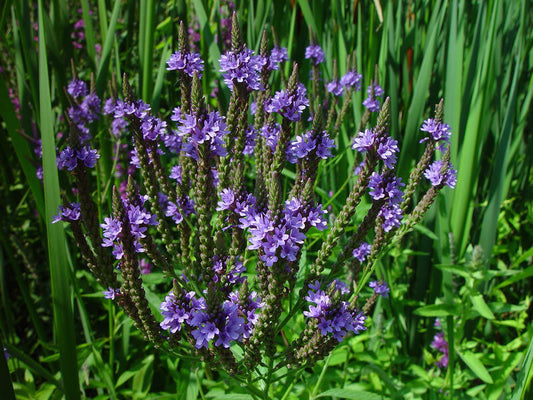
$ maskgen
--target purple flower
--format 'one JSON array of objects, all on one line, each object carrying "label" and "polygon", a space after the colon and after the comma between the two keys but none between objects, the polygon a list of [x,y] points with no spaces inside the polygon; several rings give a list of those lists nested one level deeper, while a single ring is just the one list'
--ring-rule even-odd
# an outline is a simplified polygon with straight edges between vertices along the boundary
[{"label": "purple flower", "polygon": [[373,200],[377,200],[385,198],[384,186],[386,185],[382,176],[376,172],[373,172],[370,178],[368,188],[369,186],[370,192],[370,196],[371,196]]},{"label": "purple flower", "polygon": [[[143,206],[148,196],[139,196],[133,205],[128,198],[121,199],[126,210],[127,217],[134,243],[135,252],[144,252],[145,250],[140,243],[139,239],[144,238],[148,225],[158,225],[155,215],[150,214]],[[120,220],[110,217],[104,217],[104,223],[100,225],[103,230],[103,236],[102,247],[113,247],[113,254],[117,260],[123,256],[123,246],[118,237],[123,232],[123,227]]]},{"label": "purple flower", "polygon": [[234,82],[236,82],[244,84],[248,90],[264,90],[261,80],[260,74],[262,67],[266,64],[266,59],[260,56],[254,56],[254,52],[247,48],[238,53],[230,51],[220,57],[220,70],[227,86],[233,91]]},{"label": "purple flower", "polygon": [[383,218],[383,228],[385,232],[388,232],[394,228],[397,228],[401,226],[401,221],[403,217],[403,214],[398,204],[388,203],[383,206],[378,215]]},{"label": "purple flower", "polygon": [[279,64],[283,62],[288,60],[288,55],[287,48],[283,47],[282,48],[276,47],[275,46],[272,50],[270,55],[268,59],[268,63],[267,68],[270,70],[279,70],[280,68]]},{"label": "purple flower", "polygon": [[363,105],[371,112],[378,112],[380,107],[380,102],[375,97],[383,97],[384,93],[383,89],[378,85],[376,83],[372,83],[367,89],[367,93],[368,97],[363,101]]},{"label": "purple flower", "polygon": [[164,215],[171,217],[176,224],[180,224],[183,220],[183,216],[179,210],[177,205],[171,201],[168,201],[167,205],[166,214]]},{"label": "purple flower", "polygon": [[195,71],[200,79],[202,76],[202,72],[204,68],[203,61],[201,58],[199,53],[188,53],[175,52],[171,56],[167,62],[167,70],[177,70],[181,71],[185,73],[192,78]]},{"label": "purple flower", "polygon": [[438,332],[434,337],[433,342],[432,340],[431,346],[440,352],[443,353],[441,357],[437,362],[437,366],[441,368],[445,368],[448,366],[449,358],[449,354],[448,343],[444,336],[444,332]]},{"label": "purple flower", "polygon": [[[111,245],[109,242],[113,242],[118,236],[122,230],[122,226],[118,220],[110,217],[104,217],[104,223],[100,225],[103,230],[104,241],[102,245],[104,247],[108,247]],[[108,239],[109,243],[105,240]]]},{"label": "purple flower", "polygon": [[169,176],[169,178],[174,179],[179,183],[183,182],[182,181],[182,167],[181,165],[177,165],[172,167],[171,168],[171,172]]},{"label": "purple flower", "polygon": [[374,281],[369,283],[369,287],[373,288],[375,293],[382,296],[383,298],[387,298],[390,291],[390,290],[388,286],[385,282],[382,282]]},{"label": "purple flower", "polygon": [[397,158],[396,154],[399,150],[397,145],[397,141],[389,137],[384,137],[379,143],[377,150],[377,154],[383,161],[386,166],[391,169],[395,166]]},{"label": "purple flower", "polygon": [[67,91],[68,93],[75,99],[82,96],[86,96],[88,92],[87,85],[84,81],[76,79],[74,79],[68,84]]},{"label": "purple flower", "polygon": [[181,330],[183,322],[191,325],[194,316],[200,313],[206,308],[205,298],[195,299],[195,293],[182,291],[178,299],[172,291],[166,297],[164,302],[161,303],[160,309],[164,319],[160,324],[160,327],[164,330],[168,329],[171,333],[175,333]]},{"label": "purple flower", "polygon": [[331,93],[336,96],[342,96],[344,93],[344,86],[337,80],[333,80],[326,85],[326,88],[329,93]]},{"label": "purple flower", "polygon": [[307,98],[307,91],[304,85],[300,83],[297,86],[295,93],[290,95],[284,90],[276,92],[273,98],[266,102],[265,111],[269,113],[279,113],[284,117],[292,121],[300,121],[302,112],[309,106],[309,101]]},{"label": "purple flower", "polygon": [[362,153],[372,150],[377,142],[378,138],[374,131],[370,129],[366,129],[365,132],[359,132],[357,137],[353,140],[352,149],[356,150]]},{"label": "purple flower", "polygon": [[166,122],[159,119],[159,118],[149,115],[148,115],[143,118],[141,125],[141,130],[144,140],[154,141],[161,136],[165,136],[166,132]]},{"label": "purple flower", "polygon": [[313,44],[306,48],[305,54],[305,58],[310,60],[316,65],[317,65],[325,61],[325,55],[322,49],[319,45]]},{"label": "purple flower", "polygon": [[302,135],[297,136],[288,146],[286,152],[286,156],[287,160],[291,163],[296,163],[298,159],[302,159],[307,157],[310,152],[315,149],[316,145],[316,140],[312,136],[312,131],[307,131]]},{"label": "purple flower", "polygon": [[96,165],[96,160],[100,157],[96,150],[91,148],[87,145],[77,152],[77,158],[84,163],[84,165],[88,168],[92,168]]},{"label": "purple flower", "polygon": [[246,134],[245,147],[243,151],[243,154],[248,155],[253,155],[256,144],[257,135],[257,131],[254,127],[250,125],[246,130]]},{"label": "purple flower", "polygon": [[400,188],[406,185],[401,182],[401,178],[398,178],[393,176],[389,176],[385,178],[381,175],[375,172],[371,175],[368,187],[370,188],[370,196],[374,199],[372,200],[387,199],[391,203],[396,204],[402,201],[403,193]]},{"label": "purple flower", "polygon": [[365,242],[363,242],[359,247],[353,250],[353,256],[361,263],[365,261],[367,256],[370,254],[371,249],[371,245]]},{"label": "purple flower", "polygon": [[57,158],[57,166],[59,170],[66,168],[69,172],[75,169],[77,165],[77,156],[75,151],[69,146],[65,147],[59,154]]},{"label": "purple flower", "polygon": [[326,132],[328,131],[323,131],[316,149],[316,155],[321,158],[325,159],[329,157],[333,157],[332,152],[331,154],[331,149],[337,147],[334,140],[330,138],[328,133]]},{"label": "purple flower", "polygon": [[191,114],[185,114],[178,127],[178,134],[184,139],[183,150],[187,156],[197,159],[198,155],[198,146],[206,142],[210,144],[211,156],[223,156],[227,155],[225,147],[224,136],[228,134],[227,127],[225,120],[218,112],[212,112],[198,116]]},{"label": "purple flower", "polygon": [[76,202],[77,203],[72,203],[67,206],[59,206],[58,214],[52,218],[52,223],[56,223],[60,221],[70,222],[81,219],[80,218],[81,213],[80,208],[80,204]]},{"label": "purple flower", "polygon": [[392,169],[396,163],[396,154],[399,150],[397,141],[388,136],[378,137],[376,133],[369,129],[367,129],[363,132],[359,132],[358,136],[353,140],[352,149],[359,151],[361,153],[365,153],[369,151],[375,150],[377,155],[388,168]]},{"label": "purple flower", "polygon": [[144,259],[142,259],[139,266],[141,271],[141,274],[146,275],[151,273],[152,269],[152,265],[148,260]]},{"label": "purple flower", "polygon": [[315,208],[311,207],[309,209],[306,219],[310,226],[316,227],[319,231],[324,231],[327,227],[327,222],[324,215],[328,212],[324,210],[320,205]]},{"label": "purple flower", "polygon": [[358,73],[355,71],[348,71],[340,80],[340,84],[346,88],[351,87],[360,92],[361,88],[362,75]]},{"label": "purple flower", "polygon": [[438,122],[433,119],[428,119],[424,121],[424,122],[420,130],[429,134],[429,137],[424,138],[419,142],[421,143],[430,139],[436,142],[442,141],[449,144],[449,138],[451,135],[451,129],[449,125],[441,122]]},{"label": "purple flower", "polygon": [[455,187],[457,179],[457,171],[451,167],[451,164],[449,164],[447,170],[442,174],[442,170],[444,166],[444,162],[442,160],[438,160],[434,162],[425,170],[424,175],[431,183],[434,186],[446,185],[453,189]]},{"label": "purple flower", "polygon": [[218,202],[216,210],[221,211],[231,209],[233,205],[234,207],[235,201],[235,194],[233,190],[228,188],[224,188],[220,194],[221,200]]},{"label": "purple flower", "polygon": [[[237,292],[231,292],[226,300],[216,310],[208,312],[206,302],[204,298],[195,299],[195,293],[183,291],[177,295],[172,292],[166,297],[160,308],[164,319],[160,325],[162,329],[175,333],[181,330],[184,323],[192,327],[191,334],[196,341],[195,348],[208,348],[210,342],[214,341],[214,345],[229,348],[232,341],[241,341],[243,337],[249,337],[251,331],[257,320],[256,312],[264,305],[254,292],[241,302]],[[239,275],[245,270],[241,263],[237,263],[234,273]],[[222,260],[215,260],[214,264],[220,266],[215,269],[220,273],[225,269],[222,264]],[[233,279],[233,283],[238,282]]]},{"label": "purple flower", "polygon": [[207,348],[209,343],[215,336],[219,334],[219,330],[214,323],[210,322],[206,322],[205,324],[199,326],[197,330],[192,331],[192,334],[196,341],[195,347],[198,349],[203,348]]},{"label": "purple flower", "polygon": [[104,294],[104,298],[114,300],[119,294],[120,296],[120,290],[118,289],[114,289],[110,287],[108,287],[108,290],[104,291],[103,294]]},{"label": "purple flower", "polygon": [[266,139],[266,143],[269,148],[274,152],[276,147],[280,131],[281,131],[281,125],[277,123],[269,124],[263,126],[260,130],[259,134]]},{"label": "purple flower", "polygon": [[[364,325],[366,318],[363,313],[356,310],[351,309],[347,301],[335,300],[320,289],[319,283],[315,282],[314,284],[310,284],[308,294],[305,298],[309,303],[314,303],[314,305],[310,305],[308,311],[303,312],[305,317],[318,319],[318,327],[322,335],[326,336],[331,333],[336,340],[341,342],[348,332],[352,332],[356,334],[360,331],[367,329]],[[334,292],[338,292],[342,296],[349,295],[349,291],[346,285],[341,282],[336,280],[331,284],[334,284]]]}]

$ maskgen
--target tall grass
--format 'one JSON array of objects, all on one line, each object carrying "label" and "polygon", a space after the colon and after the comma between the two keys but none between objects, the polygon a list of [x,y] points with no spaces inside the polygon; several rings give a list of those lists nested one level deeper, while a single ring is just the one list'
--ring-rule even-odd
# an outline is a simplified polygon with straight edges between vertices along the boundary
[{"label": "tall grass", "polygon": [[[46,224],[48,253],[50,268],[50,274],[54,312],[54,331],[55,341],[58,346],[60,367],[65,395],[68,400],[80,399],[80,391],[76,350],[76,332],[73,315],[72,296],[69,280],[68,247],[62,224]],[[56,160],[54,119],[50,94],[46,40],[44,18],[43,2],[40,0],[38,6],[39,42],[39,101],[40,109],[39,122],[41,134],[43,159],[43,172],[45,207],[45,221],[51,221],[60,206],[60,191]]]},{"label": "tall grass", "polygon": [[[430,317],[440,316],[447,320],[447,338],[450,344],[450,362],[446,382],[452,396],[465,367],[480,378],[495,377],[494,371],[484,365],[487,360],[464,352],[460,345],[466,331],[454,328],[460,299],[454,286],[458,273],[451,267],[465,260],[470,246],[480,244],[485,257],[481,269],[487,273],[499,254],[492,254],[502,225],[502,204],[528,183],[532,160],[525,133],[531,125],[530,109],[533,92],[533,65],[531,1],[491,0],[478,2],[433,0],[356,2],[340,0],[331,3],[315,0],[253,2],[244,0],[236,2],[247,43],[257,51],[263,30],[274,28],[282,46],[287,46],[290,58],[300,60],[302,77],[309,72],[303,57],[310,30],[328,57],[323,73],[324,82],[345,72],[345,60],[355,52],[357,69],[364,74],[365,87],[373,77],[376,65],[380,82],[392,99],[392,133],[400,142],[403,149],[398,168],[405,180],[414,155],[421,155],[419,123],[432,115],[433,105],[443,96],[445,121],[453,128],[451,159],[458,172],[457,188],[442,195],[416,236],[417,254],[408,254],[396,248],[396,257],[379,267],[397,296],[384,309],[395,312],[394,330],[402,344],[398,354],[419,360],[426,355],[418,344],[431,342]],[[38,1],[38,52],[33,41],[33,10],[28,1],[10,0],[0,8],[0,29],[11,23],[15,88],[21,105],[19,121],[9,100],[8,82],[0,81],[0,114],[14,154],[11,162],[23,171],[24,184],[46,230],[54,315],[54,331],[59,353],[61,382],[16,346],[8,343],[34,373],[57,384],[70,400],[80,396],[76,339],[91,347],[91,368],[110,397],[119,397],[114,356],[126,365],[131,351],[129,325],[109,311],[109,329],[103,342],[90,323],[81,289],[69,279],[78,277],[69,265],[67,239],[60,224],[49,225],[60,201],[61,194],[55,161],[56,131],[59,113],[69,105],[63,90],[71,77],[70,59],[87,80],[92,71],[98,95],[105,93],[112,78],[120,89],[123,72],[136,83],[141,97],[163,113],[175,106],[164,64],[174,47],[177,19],[193,22],[196,17],[202,36],[201,50],[205,62],[216,70],[222,49],[221,45],[221,1],[162,2],[81,1],[86,46],[77,53],[68,39],[76,10],[65,2],[53,1],[49,10]],[[316,191],[336,210],[355,162],[351,152],[343,152],[335,161],[342,173],[322,178]],[[36,179],[30,146],[18,132],[32,132],[31,120],[36,120],[43,147],[44,186]],[[339,149],[350,145],[361,117],[364,93],[355,93],[348,122],[340,128]],[[516,279],[495,289],[490,285],[475,287],[482,300],[493,293],[512,303],[520,301],[517,294],[527,286]],[[399,388],[402,372],[382,370],[373,364],[369,386]],[[107,181],[113,182],[110,140],[106,133],[99,132],[100,152],[107,163],[99,174],[101,190]],[[31,292],[21,291],[43,349],[47,339],[40,316],[32,310]],[[200,378],[187,370],[177,377],[181,389],[190,384],[186,398],[197,398]],[[531,350],[527,351],[514,396],[524,396],[530,378]],[[339,365],[333,360],[323,370],[310,396],[322,396],[319,389],[333,384],[325,371]],[[122,384],[135,375],[138,388],[145,389],[152,363],[145,363],[143,373],[122,375]],[[444,303],[439,312],[413,313],[420,305],[433,305],[438,297]],[[520,264],[498,265],[504,275],[519,269]],[[204,89],[208,94],[214,75],[206,70]],[[114,336],[121,329],[122,342],[115,352]],[[75,317],[82,323],[84,335],[76,335]],[[229,94],[223,91],[218,99],[223,108]],[[514,372],[506,370],[500,381],[513,378]],[[16,267],[16,277],[22,289],[24,278]],[[349,392],[328,394],[349,398]],[[5,240],[3,247],[6,253],[11,245]],[[520,256],[509,254],[506,259],[515,260]],[[434,264],[448,265],[436,271]],[[496,306],[487,301],[490,311]],[[346,350],[347,359],[354,355]],[[517,276],[528,278],[532,273]]]}]

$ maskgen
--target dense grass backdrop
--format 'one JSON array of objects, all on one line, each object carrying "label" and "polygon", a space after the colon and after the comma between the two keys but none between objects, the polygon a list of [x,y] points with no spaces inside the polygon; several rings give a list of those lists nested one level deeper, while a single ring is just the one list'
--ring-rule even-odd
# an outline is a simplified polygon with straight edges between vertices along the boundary
[{"label": "dense grass backdrop", "polygon": [[[301,77],[310,73],[303,55],[312,35],[326,53],[323,81],[346,72],[345,60],[353,53],[366,86],[376,73],[392,103],[392,133],[403,151],[397,168],[404,178],[423,149],[418,136],[421,121],[431,116],[434,104],[444,97],[444,120],[452,126],[452,162],[458,170],[457,189],[445,191],[415,234],[392,249],[377,269],[391,287],[391,298],[378,302],[368,332],[345,342],[329,359],[303,374],[294,386],[277,388],[276,398],[355,398],[357,391],[366,390],[368,398],[487,398],[528,398],[533,356],[531,310],[533,243],[532,173],[533,17],[531,0],[446,1],[430,0],[394,1],[282,1],[159,1],[83,0],[77,2],[5,0],[0,8],[0,24],[2,57],[0,87],[1,214],[0,255],[0,342],[11,356],[6,362],[0,357],[0,391],[9,398],[68,399],[93,398],[223,398],[221,393],[245,392],[219,372],[202,369],[147,346],[131,324],[108,300],[102,300],[102,290],[83,266],[67,229],[49,223],[68,190],[67,178],[58,174],[54,157],[65,127],[62,114],[69,105],[64,89],[74,74],[92,82],[99,96],[120,85],[125,72],[139,96],[165,117],[179,99],[179,91],[165,69],[168,57],[176,47],[178,21],[184,21],[201,35],[198,45],[207,66],[203,82],[205,94],[219,88],[218,100],[224,108],[230,93],[216,82],[225,21],[236,9],[247,44],[257,51],[263,30],[274,30],[280,44],[287,47],[290,58],[301,63]],[[316,193],[336,211],[343,202],[344,188],[354,162],[350,152],[340,152],[335,162],[344,174],[323,176]],[[102,158],[109,161],[98,171],[100,199],[114,182],[111,141],[103,128],[98,136]],[[435,318],[444,319],[451,357],[447,369],[436,366],[438,352],[430,346],[436,331]],[[338,148],[348,147],[357,129],[364,93],[355,93],[350,122],[342,125]],[[42,144],[42,161],[32,151],[38,139]],[[42,163],[44,180],[36,178],[36,168]],[[149,285],[162,279],[156,274],[146,278]]]}]

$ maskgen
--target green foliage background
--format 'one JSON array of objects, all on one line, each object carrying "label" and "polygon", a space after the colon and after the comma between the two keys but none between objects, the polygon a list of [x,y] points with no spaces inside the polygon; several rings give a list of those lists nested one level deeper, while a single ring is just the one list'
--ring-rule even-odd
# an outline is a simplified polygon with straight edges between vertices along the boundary
[{"label": "green foliage background", "polygon": [[[392,134],[400,143],[399,173],[405,177],[423,148],[418,142],[419,126],[442,96],[445,100],[445,120],[453,127],[452,162],[459,171],[456,190],[446,190],[408,243],[399,243],[378,267],[378,273],[391,285],[391,298],[378,301],[367,332],[344,342],[326,361],[303,373],[297,381],[282,382],[272,389],[271,398],[342,398],[351,399],[528,398],[533,355],[531,313],[533,218],[531,182],[532,163],[531,100],[533,93],[533,4],[532,0],[444,1],[435,0],[379,1],[264,0],[234,2],[248,46],[257,51],[262,32],[273,28],[281,45],[287,47],[291,59],[301,63],[301,76],[308,76],[304,56],[311,32],[328,57],[322,74],[325,81],[346,72],[345,60],[354,52],[358,69],[367,85],[375,72],[392,102]],[[169,55],[176,47],[178,21],[183,20],[201,33],[200,49],[208,67],[203,81],[205,94],[217,87],[222,19],[229,16],[228,4],[219,1],[83,0],[78,2],[5,0],[0,8],[2,67],[0,83],[1,220],[0,249],[0,340],[12,357],[6,362],[0,357],[0,392],[11,397],[36,399],[125,398],[252,398],[240,386],[218,372],[200,368],[147,346],[125,317],[100,297],[102,290],[81,264],[69,234],[60,224],[49,225],[64,194],[55,162],[56,136],[62,126],[61,113],[69,106],[64,90],[73,75],[70,64],[81,79],[91,80],[101,96],[112,79],[119,88],[125,72],[141,97],[164,115],[175,105],[179,95],[165,69]],[[331,189],[333,212],[337,211],[345,196],[344,186],[355,160],[349,152],[341,152],[334,162],[346,174],[323,175],[317,191],[328,202]],[[436,368],[437,353],[431,346],[435,317],[443,321],[451,351],[448,369]],[[347,148],[356,132],[364,93],[356,93],[351,118],[341,129],[339,148]],[[101,191],[112,181],[111,142],[103,132],[98,137],[102,159],[109,160],[98,173]],[[44,182],[36,178],[37,159],[32,152],[33,137],[42,139]],[[81,49],[73,47],[74,22],[83,19],[85,40]],[[220,86],[218,101],[227,105],[230,93]],[[153,273],[145,283],[157,285],[163,278]],[[15,96],[21,104],[17,113],[11,101]]]}]

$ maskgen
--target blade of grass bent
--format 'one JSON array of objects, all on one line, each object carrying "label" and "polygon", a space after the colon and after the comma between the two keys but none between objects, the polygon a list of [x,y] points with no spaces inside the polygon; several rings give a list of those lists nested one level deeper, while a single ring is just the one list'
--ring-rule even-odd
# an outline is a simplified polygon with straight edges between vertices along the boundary
[{"label": "blade of grass bent", "polygon": [[38,5],[39,31],[39,87],[40,123],[43,159],[44,192],[48,253],[50,268],[52,295],[54,314],[54,323],[55,339],[58,345],[60,354],[60,368],[63,381],[65,397],[69,400],[80,400],[80,390],[76,354],[75,329],[73,315],[71,294],[68,280],[69,273],[67,261],[67,243],[62,224],[51,224],[52,218],[57,211],[60,201],[59,183],[56,162],[54,131],[49,82],[45,36],[43,22],[43,1],[39,0]]}]

